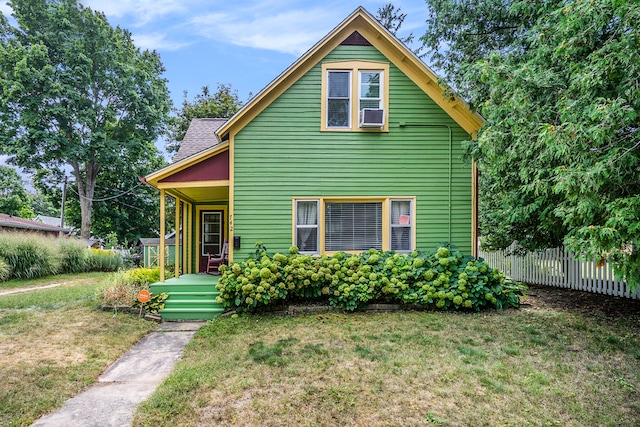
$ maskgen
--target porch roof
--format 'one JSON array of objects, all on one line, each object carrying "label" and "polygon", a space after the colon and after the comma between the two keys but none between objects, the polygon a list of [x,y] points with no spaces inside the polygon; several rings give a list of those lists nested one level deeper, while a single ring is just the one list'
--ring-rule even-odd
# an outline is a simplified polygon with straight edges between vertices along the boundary
[{"label": "porch roof", "polygon": [[192,155],[142,178],[143,181],[158,189],[165,190],[167,194],[194,203],[201,203],[229,199],[229,143],[225,142],[214,146],[201,152]]}]

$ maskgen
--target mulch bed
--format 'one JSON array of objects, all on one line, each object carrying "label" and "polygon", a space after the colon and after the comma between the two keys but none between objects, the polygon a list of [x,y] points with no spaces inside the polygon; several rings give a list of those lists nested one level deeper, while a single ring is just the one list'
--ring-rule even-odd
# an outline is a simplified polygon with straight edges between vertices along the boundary
[{"label": "mulch bed", "polygon": [[613,319],[630,318],[634,318],[640,326],[640,300],[636,299],[618,297],[563,288],[538,285],[528,285],[529,289],[526,292],[528,298],[522,299],[522,307],[541,308],[550,308],[558,310],[563,310]]}]

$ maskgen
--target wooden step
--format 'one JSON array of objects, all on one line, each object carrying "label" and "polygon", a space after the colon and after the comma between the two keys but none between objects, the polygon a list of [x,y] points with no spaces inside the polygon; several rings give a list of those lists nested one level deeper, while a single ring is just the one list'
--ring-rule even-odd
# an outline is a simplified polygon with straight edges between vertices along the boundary
[{"label": "wooden step", "polygon": [[199,308],[166,308],[159,311],[159,313],[163,320],[204,320],[213,319],[221,315],[224,311],[224,307],[220,306],[219,307]]}]

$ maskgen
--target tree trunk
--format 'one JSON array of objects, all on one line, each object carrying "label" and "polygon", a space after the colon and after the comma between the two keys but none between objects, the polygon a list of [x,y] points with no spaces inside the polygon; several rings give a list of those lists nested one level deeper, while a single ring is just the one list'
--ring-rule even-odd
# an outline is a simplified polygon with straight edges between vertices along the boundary
[{"label": "tree trunk", "polygon": [[92,206],[95,189],[96,179],[99,167],[92,162],[87,162],[85,169],[84,180],[78,163],[72,164],[78,188],[78,193],[80,198],[81,218],[81,238],[88,241],[91,237],[92,213]]}]

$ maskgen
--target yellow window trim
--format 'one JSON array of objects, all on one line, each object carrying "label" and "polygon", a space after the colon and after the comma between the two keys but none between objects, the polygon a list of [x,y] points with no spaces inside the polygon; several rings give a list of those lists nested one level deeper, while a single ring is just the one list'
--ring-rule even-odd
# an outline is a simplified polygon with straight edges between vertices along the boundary
[{"label": "yellow window trim", "polygon": [[[412,250],[416,249],[416,196],[351,196],[347,197],[292,197],[292,246],[296,246],[296,201],[317,201],[319,212],[319,248],[318,255],[333,255],[336,251],[325,251],[325,215],[324,215],[326,203],[337,202],[341,202],[345,203],[350,202],[382,202],[382,251],[388,251],[391,247],[391,218],[390,213],[392,200],[411,200],[412,209],[411,216]],[[347,253],[359,253],[359,251],[343,251]]]},{"label": "yellow window trim", "polygon": [[[389,63],[385,63],[370,61],[337,61],[335,62],[323,62],[322,67],[321,104],[321,131],[334,132],[389,132],[389,71],[390,67]],[[358,124],[359,122],[359,71],[368,71],[383,71],[382,93],[383,99],[383,107],[385,111],[385,123],[383,127],[379,129],[360,128]],[[335,128],[327,127],[327,82],[328,71],[351,71],[351,120],[349,128]]]}]

